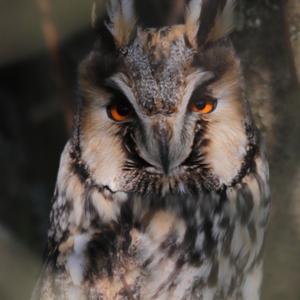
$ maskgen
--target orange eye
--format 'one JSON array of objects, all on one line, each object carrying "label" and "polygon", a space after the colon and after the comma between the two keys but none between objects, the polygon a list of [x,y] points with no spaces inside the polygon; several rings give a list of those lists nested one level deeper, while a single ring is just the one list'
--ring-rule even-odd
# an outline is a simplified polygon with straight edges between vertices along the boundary
[{"label": "orange eye", "polygon": [[202,99],[201,99],[197,101],[193,102],[191,108],[193,112],[201,113],[206,114],[211,113],[216,107],[216,100],[210,99],[212,100]]},{"label": "orange eye", "polygon": [[128,118],[131,114],[131,109],[128,105],[118,104],[112,104],[112,105],[108,107],[108,114],[110,118],[117,122],[122,122],[128,119]]}]

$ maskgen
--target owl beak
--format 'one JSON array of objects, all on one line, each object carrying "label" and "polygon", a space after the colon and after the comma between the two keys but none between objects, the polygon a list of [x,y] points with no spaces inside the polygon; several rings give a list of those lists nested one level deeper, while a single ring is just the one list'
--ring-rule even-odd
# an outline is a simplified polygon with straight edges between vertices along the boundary
[{"label": "owl beak", "polygon": [[159,152],[160,160],[163,171],[165,175],[167,175],[169,174],[170,164],[170,157],[169,152],[170,154],[169,147],[169,142],[168,133],[166,132],[161,132],[161,134],[159,142]]},{"label": "owl beak", "polygon": [[140,127],[146,130],[141,134],[137,136],[137,147],[139,152],[139,156],[144,160],[151,166],[155,168],[159,172],[166,176],[170,176],[186,157],[186,153],[187,145],[183,144],[180,139],[181,135],[175,136],[174,131],[174,127],[171,119],[162,119],[160,118],[149,124],[149,123],[144,127]]},{"label": "owl beak", "polygon": [[172,137],[172,129],[167,122],[159,122],[155,127],[154,132],[156,133],[155,136],[157,141],[158,151],[158,157],[160,164],[161,168],[165,175],[169,175],[171,161],[170,158],[170,141]]}]

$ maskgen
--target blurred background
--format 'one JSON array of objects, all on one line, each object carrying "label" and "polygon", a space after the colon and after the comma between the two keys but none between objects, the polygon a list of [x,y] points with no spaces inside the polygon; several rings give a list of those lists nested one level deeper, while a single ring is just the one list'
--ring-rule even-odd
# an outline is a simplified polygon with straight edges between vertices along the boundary
[{"label": "blurred background", "polygon": [[[78,64],[92,47],[95,36],[90,27],[90,16],[92,0],[0,0],[0,224],[0,300],[28,299],[39,273],[44,248],[52,193],[54,189],[60,154],[71,130],[72,112],[76,104],[77,94],[76,85]],[[273,208],[266,244],[265,257],[265,273],[262,300],[300,300],[300,99],[299,85],[300,79],[300,0],[237,0],[236,31],[232,36],[237,51],[241,57],[246,81],[246,92],[260,127],[264,133],[270,161]],[[150,24],[152,18],[164,18],[164,10],[178,0],[165,0],[166,6],[159,0],[139,1],[140,9],[144,11],[143,17]],[[158,10],[156,15],[149,7],[149,3]]]}]

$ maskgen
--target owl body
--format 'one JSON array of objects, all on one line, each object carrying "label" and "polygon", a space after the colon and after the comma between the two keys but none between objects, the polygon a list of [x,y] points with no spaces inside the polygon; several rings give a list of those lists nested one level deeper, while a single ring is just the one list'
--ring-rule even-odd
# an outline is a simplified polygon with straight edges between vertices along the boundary
[{"label": "owl body", "polygon": [[270,207],[268,181],[268,168],[260,138],[243,95],[243,83],[238,59],[227,37],[230,30],[233,1],[209,1],[193,0],[187,3],[185,24],[153,29],[139,26],[134,12],[133,1],[109,1],[107,22],[98,27],[102,38],[80,68],[80,87],[82,99],[75,121],[74,132],[62,155],[50,221],[48,255],[43,273],[35,293],[36,299],[213,299],[258,299],[262,275],[262,248]]}]

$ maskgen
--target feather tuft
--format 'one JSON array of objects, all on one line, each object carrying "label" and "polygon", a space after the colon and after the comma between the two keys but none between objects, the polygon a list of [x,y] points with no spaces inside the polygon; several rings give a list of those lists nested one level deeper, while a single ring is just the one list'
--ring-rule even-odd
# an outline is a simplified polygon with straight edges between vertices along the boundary
[{"label": "feather tuft", "polygon": [[192,44],[195,44],[196,37],[199,46],[209,42],[213,42],[218,40],[228,35],[232,31],[234,26],[233,16],[236,0],[191,0],[188,5],[186,9],[186,15],[185,19],[187,36]]},{"label": "feather tuft", "polygon": [[202,0],[191,0],[188,6],[187,6],[185,15],[186,31],[188,38],[192,44],[195,39],[199,26],[200,17],[202,8]]},{"label": "feather tuft", "polygon": [[226,36],[231,33],[234,28],[234,12],[236,1],[234,0],[227,0],[223,9],[219,10],[216,17],[214,26],[210,32],[208,40],[211,41],[215,41],[220,39]]},{"label": "feather tuft", "polygon": [[115,40],[118,47],[121,47],[127,44],[133,31],[136,24],[136,17],[134,9],[134,0],[109,0],[107,6],[107,12],[109,20],[107,27],[113,36]]}]

